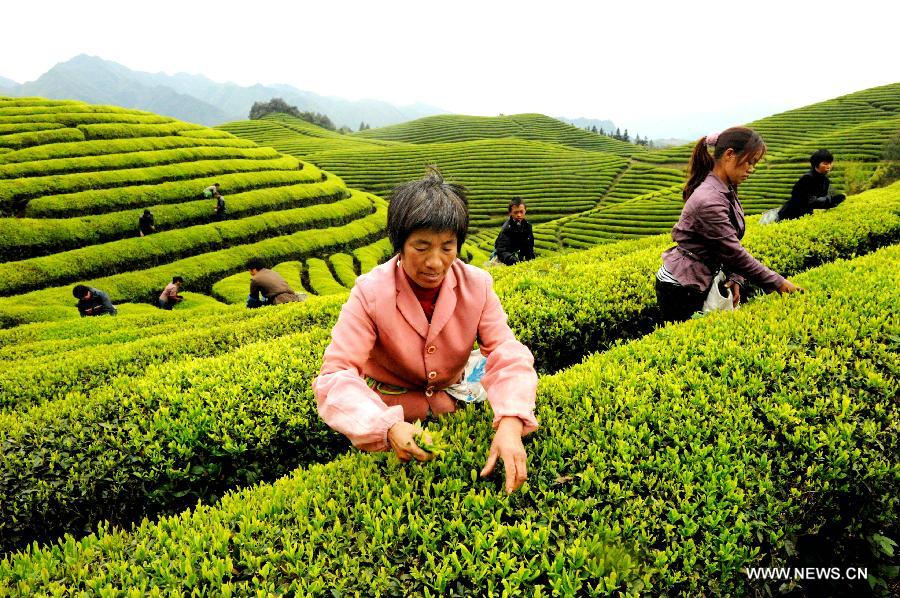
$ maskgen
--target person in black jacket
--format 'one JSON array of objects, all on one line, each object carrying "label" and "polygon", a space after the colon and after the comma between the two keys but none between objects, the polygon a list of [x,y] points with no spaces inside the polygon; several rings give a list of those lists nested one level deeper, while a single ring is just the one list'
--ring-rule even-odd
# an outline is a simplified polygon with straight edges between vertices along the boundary
[{"label": "person in black jacket", "polygon": [[845,199],[845,194],[833,194],[828,175],[832,168],[834,159],[833,155],[827,149],[820,149],[813,153],[810,159],[811,169],[800,178],[794,186],[791,193],[791,197],[778,212],[778,220],[794,219],[805,215],[812,214],[814,209],[826,209],[834,207],[839,204]]},{"label": "person in black jacket", "polygon": [[155,231],[155,221],[154,217],[149,209],[145,209],[142,216],[139,219],[139,224],[140,236],[143,237],[150,234]]},{"label": "person in black jacket", "polygon": [[525,219],[526,209],[524,201],[519,197],[514,197],[510,202],[508,208],[509,218],[503,225],[495,243],[495,254],[498,260],[504,264],[510,265],[523,261],[535,259],[534,248],[534,241],[531,224]]}]

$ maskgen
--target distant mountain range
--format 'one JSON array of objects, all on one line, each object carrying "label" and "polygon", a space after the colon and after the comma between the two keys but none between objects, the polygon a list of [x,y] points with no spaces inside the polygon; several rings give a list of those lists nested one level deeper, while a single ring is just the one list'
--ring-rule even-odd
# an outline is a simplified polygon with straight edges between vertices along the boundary
[{"label": "distant mountain range", "polygon": [[230,121],[247,119],[252,103],[279,97],[300,110],[326,114],[338,127],[345,126],[356,129],[363,121],[375,128],[447,112],[439,108],[420,103],[407,106],[397,106],[378,100],[350,100],[323,96],[287,85],[257,85],[245,87],[230,83],[218,83],[204,76],[181,73],[173,75],[135,71],[117,63],[82,54],[55,66],[34,81],[22,84],[0,77],[0,86],[5,94],[16,96],[36,96],[57,99],[72,99],[99,104],[107,104],[145,110],[212,127]]},{"label": "distant mountain range", "polygon": [[614,132],[616,127],[611,120],[603,120],[580,117],[579,118],[555,117],[559,120],[573,125],[582,129],[595,127],[599,130],[602,129],[607,133]]}]

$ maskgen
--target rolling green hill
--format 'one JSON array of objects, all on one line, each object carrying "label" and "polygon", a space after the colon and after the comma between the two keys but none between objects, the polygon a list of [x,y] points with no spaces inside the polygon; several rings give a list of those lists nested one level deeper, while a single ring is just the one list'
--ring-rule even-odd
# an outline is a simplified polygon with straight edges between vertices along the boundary
[{"label": "rolling green hill", "polygon": [[[331,258],[341,264],[343,281],[360,272],[360,262],[349,252],[369,246],[383,236],[386,208],[382,199],[347,187],[343,180],[299,159],[223,132],[135,110],[35,98],[0,98],[0,273],[0,324],[9,325],[24,321],[77,317],[70,289],[76,283],[91,284],[110,293],[114,302],[149,302],[175,274],[185,277],[187,291],[208,294],[218,281],[241,271],[247,258],[258,254],[274,263],[305,258]],[[219,181],[228,207],[227,219],[214,222],[214,200],[202,198],[202,189]],[[143,238],[138,235],[137,220],[144,209],[150,209],[156,218],[156,232]],[[178,307],[214,309],[217,303],[198,299]],[[315,280],[331,272],[326,268]]]},{"label": "rolling green hill", "polygon": [[[286,115],[271,115],[258,121],[244,121],[222,125],[221,129],[315,163],[332,172],[340,172],[349,185],[386,197],[395,185],[420,176],[427,165],[436,164],[448,178],[467,186],[470,192],[471,225],[476,228],[497,225],[505,218],[506,206],[512,196],[522,196],[527,202],[533,222],[547,221],[595,207],[627,164],[626,154],[637,151],[634,146],[590,133],[539,115],[485,119],[474,117],[440,117],[424,121],[461,124],[470,136],[480,133],[485,137],[455,142],[415,143],[388,141],[335,134]],[[544,141],[528,140],[521,135],[500,136],[508,130],[492,128],[497,120],[506,128],[512,121],[533,125],[526,129],[532,138],[545,134]],[[620,154],[579,149],[592,144],[596,148],[615,148]]]},{"label": "rolling green hill", "polygon": [[520,114],[516,115],[493,117],[483,117],[459,115],[441,115],[426,117],[405,123],[358,132],[352,136],[370,140],[398,141],[417,144],[468,141],[483,139],[494,139],[511,137],[520,139],[556,143],[579,149],[610,152],[622,155],[639,154],[644,151],[642,147],[589,132],[556,119],[540,114]]}]

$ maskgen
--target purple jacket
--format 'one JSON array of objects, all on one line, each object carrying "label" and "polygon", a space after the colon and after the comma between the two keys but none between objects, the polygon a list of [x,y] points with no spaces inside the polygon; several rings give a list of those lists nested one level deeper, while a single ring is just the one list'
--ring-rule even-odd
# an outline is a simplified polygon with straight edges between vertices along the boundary
[{"label": "purple jacket", "polygon": [[745,234],[744,212],[735,190],[724,183],[715,174],[710,173],[686,201],[679,220],[672,230],[672,237],[678,246],[663,252],[663,262],[666,268],[682,285],[694,287],[704,292],[711,286],[713,277],[720,267],[724,269],[730,279],[742,284],[746,278],[768,290],[775,290],[784,282],[784,278],[761,263],[746,251],[740,240]]}]

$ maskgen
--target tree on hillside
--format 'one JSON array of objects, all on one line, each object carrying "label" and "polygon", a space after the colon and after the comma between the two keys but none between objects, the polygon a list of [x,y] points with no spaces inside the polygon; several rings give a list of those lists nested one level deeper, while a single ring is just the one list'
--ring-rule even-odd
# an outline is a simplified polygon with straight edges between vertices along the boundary
[{"label": "tree on hillside", "polygon": [[627,128],[626,128],[623,135],[622,136],[621,140],[626,142],[630,142],[630,139]]},{"label": "tree on hillside", "polygon": [[332,131],[337,130],[334,124],[327,115],[308,111],[302,112],[295,106],[290,105],[281,98],[274,98],[267,102],[255,102],[251,108],[249,115],[249,120],[256,120],[273,113],[284,113],[301,119],[310,123]]},{"label": "tree on hillside", "polygon": [[252,106],[249,115],[249,120],[257,120],[269,114],[278,112],[287,114],[300,118],[300,112],[296,106],[289,105],[281,98],[273,98],[268,102],[255,102]]},{"label": "tree on hillside", "polygon": [[591,128],[591,132],[595,134],[599,133],[598,132],[598,130],[595,124]]},{"label": "tree on hillside", "polygon": [[615,132],[613,136],[614,139],[618,140],[622,140],[622,137],[620,129],[617,127]]},{"label": "tree on hillside", "polygon": [[363,121],[362,121],[359,126],[359,131],[363,131],[366,130],[371,129],[371,126],[367,123]]}]

